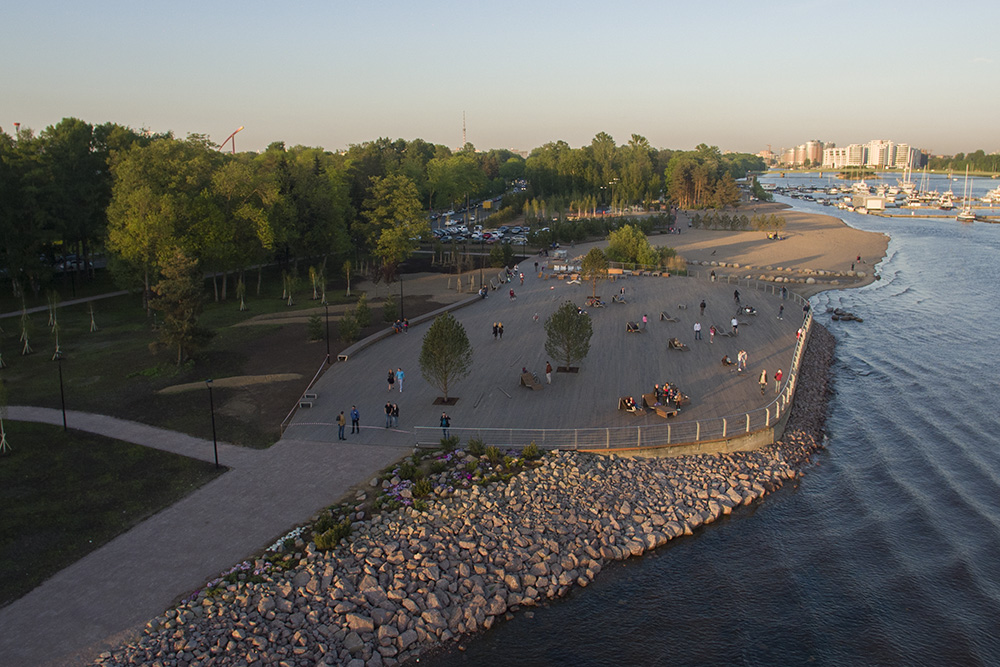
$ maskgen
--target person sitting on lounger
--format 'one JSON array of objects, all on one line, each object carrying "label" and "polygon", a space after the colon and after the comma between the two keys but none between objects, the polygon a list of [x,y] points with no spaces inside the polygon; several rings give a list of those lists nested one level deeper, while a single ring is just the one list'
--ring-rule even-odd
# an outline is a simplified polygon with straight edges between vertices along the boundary
[{"label": "person sitting on lounger", "polygon": [[679,339],[675,338],[671,338],[669,341],[669,347],[672,349],[683,349],[684,345]]}]

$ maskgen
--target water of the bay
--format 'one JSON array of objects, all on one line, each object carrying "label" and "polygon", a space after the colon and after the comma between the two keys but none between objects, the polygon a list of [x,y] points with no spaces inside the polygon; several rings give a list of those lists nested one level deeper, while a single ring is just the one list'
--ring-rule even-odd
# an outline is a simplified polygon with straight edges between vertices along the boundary
[{"label": "water of the bay", "polygon": [[[422,662],[443,665],[1000,665],[1000,412],[995,365],[1000,343],[996,314],[1000,295],[1000,225],[958,223],[953,219],[882,219],[778,197],[802,210],[839,216],[853,226],[891,235],[887,258],[877,267],[882,279],[866,288],[823,293],[813,298],[814,310],[838,339],[826,446],[800,481],[729,517],[640,559],[607,567],[594,583],[549,606],[521,613],[450,653]],[[864,323],[832,322],[825,308],[840,306],[864,318]],[[805,177],[783,179],[784,184],[826,183]]]}]

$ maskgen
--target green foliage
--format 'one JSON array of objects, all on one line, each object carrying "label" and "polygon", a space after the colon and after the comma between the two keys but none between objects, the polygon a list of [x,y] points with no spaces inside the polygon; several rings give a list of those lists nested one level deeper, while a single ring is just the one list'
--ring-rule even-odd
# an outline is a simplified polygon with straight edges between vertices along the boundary
[{"label": "green foliage", "polygon": [[413,507],[416,511],[421,512],[427,512],[430,506],[429,503],[426,499],[422,498],[418,498],[414,500]]},{"label": "green foliage", "polygon": [[536,443],[533,441],[523,448],[521,453],[524,458],[528,460],[538,460],[541,456],[541,452],[539,448]]},{"label": "green foliage", "polygon": [[[465,468],[466,472],[473,474],[477,472],[478,468],[478,462],[474,460],[466,461]],[[480,452],[479,456],[483,455]]]},{"label": "green foliage", "polygon": [[496,243],[491,247],[488,260],[491,267],[496,268],[500,268],[513,266],[514,262],[514,252],[511,243]]},{"label": "green foliage", "polygon": [[447,401],[450,386],[456,381],[465,377],[470,373],[473,356],[473,351],[463,326],[448,312],[437,317],[423,338],[419,361],[422,375],[428,382],[442,391]]},{"label": "green foliage", "polygon": [[340,541],[349,537],[352,530],[350,519],[345,519],[344,521],[337,523],[331,528],[320,534],[314,534],[314,542],[318,550],[327,551],[332,550],[338,545]]},{"label": "green foliage", "polygon": [[468,441],[466,449],[471,454],[475,456],[481,456],[485,450],[485,444],[480,438],[473,438]]},{"label": "green foliage", "polygon": [[449,453],[454,451],[458,447],[459,443],[459,438],[456,436],[449,436],[449,437],[441,439],[441,446],[444,451]]},{"label": "green foliage", "polygon": [[369,196],[364,203],[363,219],[356,226],[366,237],[370,249],[386,264],[395,265],[407,258],[416,249],[419,237],[430,233],[429,224],[421,209],[419,193],[414,182],[404,174],[391,174],[383,177],[377,176],[371,177]]},{"label": "green foliage", "polygon": [[416,481],[412,489],[413,496],[417,498],[423,498],[429,495],[432,490],[432,484],[430,480],[425,478]]},{"label": "green foliage", "polygon": [[387,323],[394,323],[398,318],[399,310],[394,296],[391,293],[386,296],[382,306],[383,320]]},{"label": "green foliage", "polygon": [[346,343],[351,343],[357,340],[360,332],[360,327],[356,316],[353,309],[349,309],[341,316],[338,327],[339,335],[340,339]]},{"label": "green foliage", "polygon": [[197,262],[186,255],[179,249],[174,249],[169,260],[163,262],[161,281],[152,289],[156,296],[151,305],[163,315],[160,331],[161,340],[165,345],[177,348],[177,364],[180,365],[194,349],[203,345],[214,335],[211,331],[198,326],[198,316],[201,310],[203,299],[201,288],[201,274]]},{"label": "green foliage", "polygon": [[397,475],[403,480],[413,480],[417,478],[418,474],[418,468],[412,462],[404,462],[399,467]]},{"label": "green foliage", "polygon": [[660,262],[660,251],[651,245],[640,227],[631,224],[627,224],[610,232],[608,236],[608,244],[606,255],[612,261],[650,267],[658,266]]},{"label": "green foliage", "polygon": [[486,447],[485,452],[484,452],[487,459],[491,464],[497,464],[501,459],[501,454],[500,450],[495,446],[491,445]]},{"label": "green foliage", "polygon": [[355,314],[359,327],[363,329],[367,327],[371,324],[371,310],[367,300],[367,293],[362,293],[358,299],[355,308]]},{"label": "green foliage", "polygon": [[319,314],[312,314],[307,321],[307,331],[308,339],[312,341],[322,340],[324,337],[324,331],[323,320]]},{"label": "green foliage", "polygon": [[582,262],[581,269],[582,278],[592,283],[592,296],[596,296],[597,282],[607,279],[609,266],[608,260],[603,251],[599,248],[595,247],[590,250],[584,258]]},{"label": "green foliage", "polygon": [[430,465],[430,472],[433,474],[439,474],[444,471],[447,467],[446,462],[438,460],[434,460]]},{"label": "green foliage", "polygon": [[516,457],[509,455],[505,455],[503,458],[504,467],[508,469],[512,468],[517,461]]},{"label": "green foliage", "polygon": [[589,352],[590,341],[593,331],[590,317],[587,313],[578,314],[577,306],[571,302],[567,301],[562,305],[545,322],[546,339],[545,350],[551,357],[563,361],[564,366],[569,367],[585,358]]}]

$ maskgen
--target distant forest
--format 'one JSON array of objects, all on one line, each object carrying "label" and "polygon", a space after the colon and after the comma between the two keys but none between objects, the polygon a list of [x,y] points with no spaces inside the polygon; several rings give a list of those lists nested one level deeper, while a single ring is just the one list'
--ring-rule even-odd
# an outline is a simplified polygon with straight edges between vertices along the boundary
[{"label": "distant forest", "polygon": [[968,154],[959,153],[952,157],[930,157],[928,164],[929,169],[943,171],[964,172],[968,165],[969,171],[988,172],[1000,175],[1000,153],[987,154],[981,149]]}]

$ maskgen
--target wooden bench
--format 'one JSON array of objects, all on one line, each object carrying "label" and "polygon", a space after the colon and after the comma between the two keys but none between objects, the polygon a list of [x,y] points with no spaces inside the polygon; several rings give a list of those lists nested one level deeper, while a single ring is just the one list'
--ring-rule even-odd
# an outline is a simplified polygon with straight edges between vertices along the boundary
[{"label": "wooden bench", "polygon": [[660,321],[674,322],[674,323],[679,321],[679,319],[668,316],[665,312],[661,311],[659,317]]},{"label": "wooden bench", "polygon": [[627,322],[626,327],[626,331],[630,333],[640,333],[641,331],[638,322]]},{"label": "wooden bench", "polygon": [[542,390],[543,386],[533,374],[529,372],[521,373],[520,381],[520,385],[527,387],[535,391]]},{"label": "wooden bench", "polygon": [[630,397],[620,397],[618,401],[618,409],[627,411],[634,414],[643,414],[638,405],[633,405],[629,400]]},{"label": "wooden bench", "polygon": [[664,406],[656,406],[655,411],[657,415],[663,418],[671,418],[677,416],[680,410],[676,408],[671,409],[671,408]]},{"label": "wooden bench", "polygon": [[345,362],[349,359],[347,354],[338,354],[337,357],[337,361],[340,362]]},{"label": "wooden bench", "polygon": [[314,402],[303,399],[299,401],[299,408],[309,408],[313,407],[313,403]]},{"label": "wooden bench", "polygon": [[689,347],[681,342],[677,338],[673,338],[668,341],[668,349],[682,351],[688,351]]},{"label": "wooden bench", "polygon": [[642,395],[642,404],[644,408],[652,410],[656,408],[657,399],[654,392],[650,392]]},{"label": "wooden bench", "polygon": [[624,296],[620,295],[614,295],[612,298],[612,302],[615,303],[620,303],[625,304],[626,302]]}]

